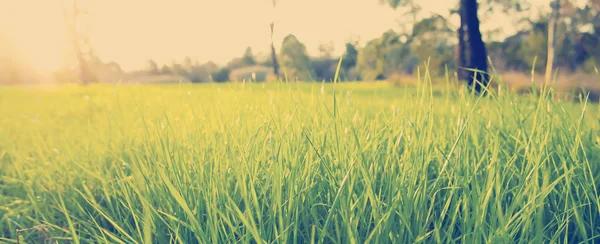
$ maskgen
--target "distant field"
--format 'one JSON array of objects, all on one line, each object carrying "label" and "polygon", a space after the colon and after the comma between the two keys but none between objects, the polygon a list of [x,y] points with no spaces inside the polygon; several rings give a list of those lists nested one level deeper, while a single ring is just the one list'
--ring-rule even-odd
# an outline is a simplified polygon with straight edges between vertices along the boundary
[{"label": "distant field", "polygon": [[506,92],[481,98],[448,86],[403,88],[382,83],[340,83],[336,85],[316,83],[221,84],[56,86],[38,87],[0,87],[0,236],[0,242],[17,243],[17,229],[22,243],[40,243],[45,240],[63,243],[296,243],[409,243],[422,242],[503,243],[600,242],[600,105],[583,102],[563,102],[538,96],[518,96]]}]

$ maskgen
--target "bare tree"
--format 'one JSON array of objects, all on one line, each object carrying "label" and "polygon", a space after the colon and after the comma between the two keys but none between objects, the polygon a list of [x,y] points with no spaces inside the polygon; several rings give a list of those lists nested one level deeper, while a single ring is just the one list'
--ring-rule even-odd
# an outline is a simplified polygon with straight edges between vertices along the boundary
[{"label": "bare tree", "polygon": [[66,8],[63,8],[64,14],[65,19],[68,26],[68,32],[77,64],[80,82],[85,85],[90,83],[95,80],[95,76],[89,66],[86,59],[80,43],[84,43],[89,46],[89,40],[84,34],[77,31],[77,27],[78,21],[79,16],[86,13],[86,11],[78,8],[77,4],[77,0],[73,0],[72,12],[70,15]]}]

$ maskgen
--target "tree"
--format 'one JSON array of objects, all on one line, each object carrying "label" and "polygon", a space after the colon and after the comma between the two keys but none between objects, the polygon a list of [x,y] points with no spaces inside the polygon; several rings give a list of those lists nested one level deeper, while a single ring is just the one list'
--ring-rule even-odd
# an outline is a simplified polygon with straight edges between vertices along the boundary
[{"label": "tree", "polygon": [[413,69],[418,65],[418,61],[410,48],[410,44],[406,42],[406,37],[391,30],[384,33],[381,37],[371,40],[358,52],[356,68],[362,79],[369,80],[379,80],[384,79],[393,73],[412,73]]},{"label": "tree", "polygon": [[154,60],[150,59],[147,63],[146,72],[151,74],[155,75],[160,73],[158,67],[158,66]]},{"label": "tree", "polygon": [[478,92],[482,92],[487,85],[490,77],[487,74],[487,51],[481,35],[478,14],[478,4],[476,0],[460,0],[460,6],[459,10],[461,21],[460,27],[458,31],[459,41],[459,69],[463,69],[460,78],[465,81]]},{"label": "tree", "polygon": [[222,68],[212,74],[213,80],[216,82],[225,82],[229,80],[230,70],[229,68],[225,67]]},{"label": "tree", "polygon": [[[502,48],[500,52],[504,61],[504,63],[500,66],[504,66],[507,71],[520,71],[530,69],[531,64],[527,60],[527,55],[525,51],[525,43],[531,34],[530,32],[526,31],[520,31],[514,35],[506,38],[502,43]],[[498,68],[498,64],[495,63],[496,68]]]},{"label": "tree", "polygon": [[412,34],[408,38],[408,42],[414,55],[418,60],[419,64],[429,62],[429,71],[431,76],[437,76],[444,73],[446,67],[453,68],[453,47],[448,41],[454,37],[453,32],[445,18],[440,15],[434,15],[417,22],[413,27]]},{"label": "tree", "polygon": [[188,73],[191,72],[192,69],[194,65],[192,60],[191,57],[187,56],[184,59],[183,67]]},{"label": "tree", "polygon": [[[477,0],[460,0],[458,13],[460,17],[461,21],[460,27],[457,31],[458,39],[458,54],[459,78],[465,81],[478,92],[483,91],[483,87],[487,86],[489,78],[487,74],[487,52],[482,37],[478,15],[478,5]],[[410,5],[414,8],[414,2],[410,0],[380,0],[395,9],[401,6],[406,6]],[[486,0],[489,2],[498,1],[509,5],[508,2],[512,2],[512,0]]]},{"label": "tree", "polygon": [[[274,27],[274,23],[273,21],[270,25],[271,35],[271,55],[273,70],[274,75],[277,77],[279,77],[279,64],[277,60],[277,56],[276,51],[274,45],[273,39]],[[273,1],[274,3],[276,2],[274,1]]]},{"label": "tree", "polygon": [[332,57],[334,50],[334,46],[332,42],[326,43],[321,43],[318,48],[320,56],[311,60],[311,68],[314,72],[314,79],[319,81],[323,80],[327,81],[331,81],[335,78],[335,74],[337,66],[337,61]]},{"label": "tree", "polygon": [[[273,74],[276,76],[274,77],[279,77],[279,63],[278,63],[276,50],[274,44],[273,38],[274,32],[274,27],[275,23],[274,21],[270,23],[270,30],[271,50],[271,57],[273,69]],[[272,0],[272,5],[275,10],[276,6],[277,0]]]},{"label": "tree", "polygon": [[240,58],[241,57],[234,58],[227,63],[227,65],[228,69],[232,70],[245,67],[252,66],[256,64],[252,50],[250,47],[247,47],[242,57]]},{"label": "tree", "polygon": [[318,81],[331,81],[335,78],[335,74],[337,66],[337,64],[335,60],[331,58],[319,57],[318,58],[311,60],[311,68],[314,72],[314,79]]},{"label": "tree", "polygon": [[552,77],[552,73],[554,64],[555,63],[554,59],[556,43],[556,33],[557,23],[559,20],[560,0],[555,0],[551,2],[552,11],[552,15],[550,19],[550,22],[548,26],[548,37],[547,54],[548,56],[546,65],[545,82],[549,83]]},{"label": "tree", "polygon": [[288,77],[292,79],[296,78],[303,81],[312,80],[313,76],[313,72],[311,69],[311,62],[308,56],[307,51],[305,45],[300,42],[295,36],[290,34],[284,38],[281,48],[280,55],[282,65],[285,69]]},{"label": "tree", "polygon": [[212,81],[212,74],[218,70],[217,65],[212,62],[208,62],[204,64],[200,65],[197,60],[192,63],[191,58],[186,58],[184,62],[184,68],[183,66],[184,71],[180,75],[184,76],[194,83],[204,82],[208,82]]},{"label": "tree", "polygon": [[245,51],[242,59],[244,64],[247,66],[251,66],[256,64],[252,51],[251,47],[247,47]]},{"label": "tree", "polygon": [[163,65],[160,71],[161,74],[173,74],[172,70],[168,67],[170,66],[164,65]]},{"label": "tree", "polygon": [[[488,52],[492,59],[497,70],[522,71],[535,71],[543,74],[547,71],[553,71],[557,68],[565,68],[572,73],[578,70],[595,73],[594,65],[600,56],[600,49],[597,44],[600,39],[600,29],[594,30],[594,26],[600,26],[600,18],[591,2],[585,6],[577,7],[570,1],[560,1],[560,7],[556,6],[559,13],[553,11],[543,12],[537,20],[527,19],[528,26],[523,26],[524,28],[516,34],[507,38],[502,43],[491,43],[487,45]],[[549,56],[553,54],[552,68],[546,68]],[[552,20],[556,16],[560,16],[561,21],[557,21],[553,25]],[[554,43],[553,51],[548,52],[548,47]],[[554,35],[549,32],[554,25]],[[548,81],[553,73],[549,72]],[[543,61],[533,63],[535,59]],[[556,36],[554,41],[552,41],[552,36]]]},{"label": "tree", "polygon": [[185,68],[184,67],[184,66],[174,61],[173,61],[170,70],[171,68],[171,72],[176,75],[186,76],[186,78],[189,74]]},{"label": "tree", "polygon": [[333,42],[329,42],[327,43],[321,43],[318,48],[320,54],[322,58],[326,58],[327,59],[331,58],[332,55],[335,50]]},{"label": "tree", "polygon": [[242,58],[236,57],[238,58],[234,58],[227,63],[226,66],[228,68],[232,70],[235,69],[241,68],[246,66],[246,65],[243,58]]},{"label": "tree", "polygon": [[88,38],[81,33],[77,31],[78,17],[82,14],[87,12],[77,7],[77,0],[73,0],[72,12],[73,13],[69,14],[66,8],[63,8],[64,17],[67,24],[69,37],[71,44],[77,63],[80,83],[85,85],[95,81],[96,79],[95,75],[89,67],[83,51],[82,50],[82,41],[89,46]]},{"label": "tree", "polygon": [[349,42],[347,43],[346,44],[346,50],[343,55],[343,59],[342,66],[345,71],[347,71],[355,67],[357,61],[358,51],[355,44]]},{"label": "tree", "polygon": [[345,46],[346,49],[343,55],[343,60],[341,66],[341,74],[345,80],[356,80],[360,78],[356,69],[358,55],[357,42],[347,42]]},{"label": "tree", "polygon": [[124,70],[122,70],[120,65],[118,63],[114,62],[108,62],[106,65],[108,69],[112,71],[117,73],[121,73],[122,75],[123,71]]}]

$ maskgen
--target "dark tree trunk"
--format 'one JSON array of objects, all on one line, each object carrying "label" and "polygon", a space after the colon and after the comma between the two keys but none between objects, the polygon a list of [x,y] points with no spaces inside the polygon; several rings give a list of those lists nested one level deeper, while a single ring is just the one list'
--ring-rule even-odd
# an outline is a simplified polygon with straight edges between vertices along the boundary
[{"label": "dark tree trunk", "polygon": [[459,78],[466,81],[469,86],[473,87],[476,92],[483,92],[489,81],[489,77],[487,73],[487,52],[479,27],[480,25],[478,17],[478,7],[477,0],[460,0],[460,10],[461,26],[458,32],[459,40]]},{"label": "dark tree trunk", "polygon": [[279,64],[278,64],[276,52],[273,41],[274,23],[271,23],[271,52],[273,53],[271,53],[273,68],[274,75],[277,77],[279,77]]}]

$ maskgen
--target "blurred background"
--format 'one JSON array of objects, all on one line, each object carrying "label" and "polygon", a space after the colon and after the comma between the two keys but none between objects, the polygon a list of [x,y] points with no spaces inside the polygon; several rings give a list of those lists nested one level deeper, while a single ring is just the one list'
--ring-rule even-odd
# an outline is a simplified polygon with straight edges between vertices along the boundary
[{"label": "blurred background", "polygon": [[[329,81],[333,79],[339,58],[344,57],[339,76],[344,81],[363,81],[386,80],[398,83],[409,82],[416,72],[427,65],[432,77],[455,77],[457,68],[457,30],[461,24],[459,13],[460,1],[422,0],[418,1],[370,0],[242,0],[199,1],[181,0],[163,1],[23,0],[0,0],[0,85],[32,84],[93,83],[173,83],[184,82],[267,81],[279,79],[310,81]],[[549,24],[556,15],[554,67],[563,84],[587,84],[594,87],[598,84],[597,67],[600,62],[600,1],[596,0],[479,0],[478,11],[481,32],[491,69],[509,81],[529,83],[532,70],[543,78],[548,54]]]}]

